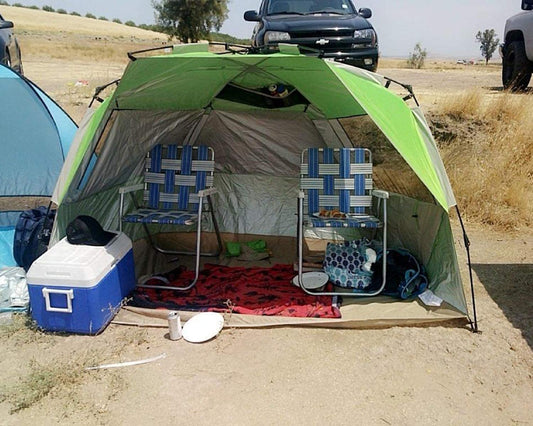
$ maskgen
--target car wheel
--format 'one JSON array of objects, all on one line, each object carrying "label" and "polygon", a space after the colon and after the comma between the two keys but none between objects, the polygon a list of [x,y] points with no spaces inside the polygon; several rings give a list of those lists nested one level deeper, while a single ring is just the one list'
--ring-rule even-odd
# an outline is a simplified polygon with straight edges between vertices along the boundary
[{"label": "car wheel", "polygon": [[8,50],[6,49],[4,56],[2,60],[2,63],[8,67],[11,68],[11,60],[10,55]]},{"label": "car wheel", "polygon": [[527,58],[523,41],[513,41],[508,46],[503,57],[502,78],[504,89],[509,89],[513,91],[518,91],[525,90],[530,82],[532,70],[532,64]]}]

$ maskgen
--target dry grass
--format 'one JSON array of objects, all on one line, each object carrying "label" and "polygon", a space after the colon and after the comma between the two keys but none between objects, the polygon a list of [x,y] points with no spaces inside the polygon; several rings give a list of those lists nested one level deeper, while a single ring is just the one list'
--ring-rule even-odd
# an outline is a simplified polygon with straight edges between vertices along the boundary
[{"label": "dry grass", "polygon": [[533,95],[503,94],[483,102],[479,92],[469,92],[460,97],[449,98],[443,101],[433,118],[434,126],[448,128],[447,137],[438,139],[445,164],[460,207],[470,220],[508,230],[531,226],[533,222],[533,124],[530,117],[533,106]]},{"label": "dry grass", "polygon": [[32,320],[25,313],[12,313],[12,322],[0,325],[0,341],[11,341],[18,345],[22,344],[39,342],[45,340],[45,335],[40,331]]},{"label": "dry grass", "polygon": [[167,43],[168,37],[163,34],[111,22],[81,17],[10,6],[0,6],[0,13],[6,18],[15,22],[15,31],[23,52],[23,58],[41,59],[99,61],[116,64],[126,64],[128,60],[126,52],[159,46]]},{"label": "dry grass", "polygon": [[[85,368],[106,363],[123,361],[122,357],[133,348],[138,348],[147,343],[147,333],[145,329],[127,328],[120,330],[109,342],[96,346],[89,350],[84,349],[85,345],[79,344],[68,350],[68,356],[57,358],[52,355],[62,345],[70,346],[67,340],[71,338],[58,333],[42,333],[26,315],[14,315],[12,324],[0,326],[0,338],[6,348],[19,348],[24,346],[26,353],[38,353],[38,359],[35,357],[29,360],[19,359],[18,363],[22,370],[21,376],[3,382],[0,386],[0,402],[8,402],[12,414],[38,404],[47,399],[62,401],[69,400],[69,407],[65,407],[64,416],[68,416],[80,407],[90,407],[95,415],[101,412],[101,407],[94,406],[94,401],[86,391],[86,387],[105,386],[108,400],[117,395],[126,385],[118,372],[105,370],[99,371],[89,371]],[[80,336],[75,339],[101,339],[104,337],[84,337]],[[45,348],[49,355],[42,354]]]},{"label": "dry grass", "polygon": [[[456,60],[446,59],[431,58],[426,60],[423,67],[419,72],[423,72],[424,69],[429,70],[474,70],[477,72],[493,72],[501,69],[501,61],[497,59],[487,65],[483,63],[478,63],[474,65],[468,65],[458,64],[454,61]],[[378,74],[380,68],[393,69],[404,69],[411,68],[407,63],[407,58],[401,58],[381,57],[379,60]]]},{"label": "dry grass", "polygon": [[439,108],[439,113],[456,120],[474,119],[480,111],[483,100],[483,92],[479,89],[473,89],[463,93],[462,95],[445,98],[443,102],[440,103]]},{"label": "dry grass", "polygon": [[[30,373],[19,382],[2,393],[2,397],[12,405],[11,414],[30,407],[49,395],[60,392],[64,390],[70,391],[73,387],[82,383],[84,378],[88,373],[82,366],[87,363],[86,359],[77,358],[67,360],[63,362],[56,362],[46,365],[33,360],[30,363]],[[96,354],[91,354],[90,359],[96,359]]]},{"label": "dry grass", "polygon": [[6,6],[0,6],[0,13],[6,19],[14,21],[16,34],[33,33],[40,32],[47,35],[60,34],[92,35],[96,34],[102,37],[117,37],[134,38],[142,40],[154,40],[161,41],[167,38],[165,35],[158,33],[107,21],[56,13],[46,12],[25,8]]},{"label": "dry grass", "polygon": [[32,34],[18,36],[19,42],[23,51],[24,57],[34,60],[44,59],[49,60],[89,61],[102,62],[115,65],[117,64],[124,65],[129,62],[127,52],[160,46],[163,42],[146,40],[140,41],[132,41],[128,39],[114,38],[109,39],[86,36],[74,36],[70,38],[58,37],[49,37],[44,41]]}]

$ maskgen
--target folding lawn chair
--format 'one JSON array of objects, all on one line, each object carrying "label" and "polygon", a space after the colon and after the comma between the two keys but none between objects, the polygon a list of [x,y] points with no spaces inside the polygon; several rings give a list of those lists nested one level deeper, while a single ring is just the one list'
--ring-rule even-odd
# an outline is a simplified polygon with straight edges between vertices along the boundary
[{"label": "folding lawn chair", "polygon": [[[389,196],[389,192],[372,189],[372,160],[371,151],[365,148],[342,148],[338,149],[328,148],[321,149],[312,148],[302,151],[300,178],[300,190],[298,202],[298,276],[294,278],[297,284],[307,293],[315,295],[372,296],[379,294],[385,287],[386,282],[387,224],[387,200]],[[326,292],[310,291],[305,285],[305,276],[302,272],[303,256],[303,237],[305,228],[369,228],[376,231],[380,227],[383,231],[383,277],[381,285],[378,290],[366,292],[360,290],[352,292]],[[372,197],[378,198],[378,209],[382,204],[382,220],[371,214]],[[337,217],[328,217],[327,212],[335,212]]]},{"label": "folding lawn chair", "polygon": [[[214,151],[208,146],[182,146],[172,144],[168,145],[157,145],[147,154],[145,166],[144,183],[120,188],[120,230],[122,230],[122,222],[142,224],[149,242],[155,251],[163,254],[196,255],[195,272],[195,279],[185,287],[149,286],[153,288],[158,288],[176,290],[188,290],[195,285],[199,275],[200,261],[201,256],[218,256],[222,250],[222,243],[218,226],[214,212],[211,196],[217,191],[213,184],[214,162]],[[148,224],[187,226],[197,224],[196,237],[196,252],[172,251],[159,247],[154,240],[148,228]],[[210,212],[218,243],[218,251],[211,253],[201,253],[202,215],[206,211]],[[124,194],[144,190],[143,194],[144,206],[139,208],[132,193],[135,212],[124,214]]]}]

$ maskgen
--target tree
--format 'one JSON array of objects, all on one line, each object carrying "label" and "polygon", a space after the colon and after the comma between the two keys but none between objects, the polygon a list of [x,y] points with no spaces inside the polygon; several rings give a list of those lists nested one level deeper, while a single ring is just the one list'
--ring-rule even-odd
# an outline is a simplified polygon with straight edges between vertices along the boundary
[{"label": "tree", "polygon": [[212,28],[218,31],[227,17],[228,10],[227,6],[228,0],[164,0],[160,2],[153,0],[152,4],[156,12],[157,23],[161,26],[164,32],[169,35],[169,38],[176,37],[183,43],[196,42],[203,38],[209,38],[209,34]]},{"label": "tree", "polygon": [[482,55],[485,59],[487,65],[493,54],[498,46],[500,40],[496,36],[495,29],[486,29],[483,33],[479,30],[476,36],[476,40],[480,43],[480,48]]},{"label": "tree", "polygon": [[409,57],[407,61],[408,64],[411,68],[420,69],[424,66],[425,59],[427,55],[427,53],[426,49],[422,49],[421,45],[422,44],[418,43],[415,46],[414,51],[410,53]]}]

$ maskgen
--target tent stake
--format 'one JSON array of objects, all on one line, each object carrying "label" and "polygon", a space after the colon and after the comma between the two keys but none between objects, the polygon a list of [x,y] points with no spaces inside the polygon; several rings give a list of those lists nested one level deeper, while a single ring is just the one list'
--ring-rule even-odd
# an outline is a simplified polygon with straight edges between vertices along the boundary
[{"label": "tent stake", "polygon": [[469,271],[469,275],[471,292],[473,313],[474,321],[470,320],[470,324],[473,332],[476,333],[480,332],[478,327],[475,298],[473,279],[470,251],[470,241],[466,233],[465,227],[458,206],[456,205],[456,209],[461,227],[462,229],[464,242],[467,255],[467,259]]}]

